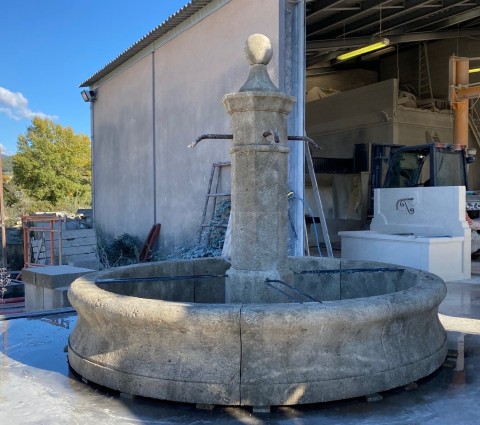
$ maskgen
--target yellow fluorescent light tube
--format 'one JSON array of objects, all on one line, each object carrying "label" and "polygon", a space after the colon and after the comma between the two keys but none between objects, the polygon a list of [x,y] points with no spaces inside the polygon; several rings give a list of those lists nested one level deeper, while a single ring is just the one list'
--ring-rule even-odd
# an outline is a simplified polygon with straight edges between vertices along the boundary
[{"label": "yellow fluorescent light tube", "polygon": [[389,45],[389,40],[385,38],[386,39],[381,39],[380,41],[363,47],[337,56],[337,60],[342,61],[370,52],[381,49]]}]

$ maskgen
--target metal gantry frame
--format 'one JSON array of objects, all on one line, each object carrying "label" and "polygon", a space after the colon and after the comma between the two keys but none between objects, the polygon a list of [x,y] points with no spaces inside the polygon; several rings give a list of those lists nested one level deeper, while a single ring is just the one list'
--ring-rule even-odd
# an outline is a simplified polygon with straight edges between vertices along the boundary
[{"label": "metal gantry frame", "polygon": [[480,97],[480,87],[479,83],[470,83],[469,78],[469,67],[470,61],[480,61],[480,57],[463,57],[451,56],[449,60],[449,100],[452,106],[454,117],[454,143],[467,146],[468,148],[469,110],[469,99]]},{"label": "metal gantry frame", "polygon": [[[62,265],[62,222],[66,222],[66,217],[59,217],[54,214],[46,214],[44,215],[30,215],[22,216],[23,241],[24,253],[24,268],[35,266],[45,266],[45,264],[39,264],[31,261],[30,253],[32,244],[31,243],[30,232],[50,233],[50,266],[55,264],[54,246],[55,242],[54,235],[58,233],[58,265]],[[48,227],[43,227],[36,225],[41,222],[50,224]],[[58,224],[58,228],[55,228],[55,224]]]}]

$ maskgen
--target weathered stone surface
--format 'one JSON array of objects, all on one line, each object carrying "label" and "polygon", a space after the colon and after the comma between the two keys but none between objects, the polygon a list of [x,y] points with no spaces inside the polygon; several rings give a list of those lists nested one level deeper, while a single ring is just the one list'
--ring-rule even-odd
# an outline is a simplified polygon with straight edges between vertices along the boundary
[{"label": "weathered stone surface", "polygon": [[195,275],[216,275],[216,278],[195,278],[195,303],[219,303],[223,304],[225,300],[225,274],[230,266],[230,263],[222,258],[219,258],[214,260],[205,258],[194,259],[194,271]]},{"label": "weathered stone surface", "polygon": [[69,360],[72,367],[86,379],[123,392],[171,400],[212,404],[239,404],[240,343],[239,316],[240,306],[220,304],[196,304],[146,299],[124,296],[105,291],[94,284],[94,279],[102,274],[91,274],[88,279],[78,279],[70,289],[69,298],[79,314],[79,319],[69,341]]},{"label": "weathered stone surface", "polygon": [[[229,263],[216,259],[143,264],[85,276],[74,282],[69,290],[69,299],[78,312],[79,318],[69,340],[69,358],[71,366],[86,379],[125,393],[190,403],[265,406],[321,402],[371,394],[407,384],[431,373],[443,363],[447,352],[446,333],[438,319],[438,307],[446,293],[445,283],[437,276],[410,269],[402,271],[380,270],[382,265],[320,258],[287,258],[287,136],[286,119],[294,100],[281,94],[261,92],[269,87],[266,68],[271,53],[263,37],[252,37],[246,50],[253,68],[244,92],[225,96],[224,103],[232,119],[233,137],[232,158],[232,262],[227,274],[224,293],[227,304],[218,304],[219,296],[206,287],[206,277],[175,280],[176,284],[159,285],[163,292],[155,292],[150,285],[106,286],[110,293],[95,285],[95,279],[103,277],[192,276],[199,274],[214,274],[217,286]],[[319,300],[288,302],[287,290],[300,289]],[[149,299],[152,293],[161,300]]]},{"label": "weathered stone surface", "polygon": [[[266,271],[260,271],[238,270],[231,268],[227,271],[227,278],[225,282],[225,300],[231,303],[243,304],[247,303],[282,303],[291,301],[293,300],[275,288],[279,286],[282,291],[282,281],[290,285],[293,281],[293,274],[288,268]],[[274,281],[271,283],[267,282],[270,280]],[[275,284],[280,282],[280,286]]]},{"label": "weathered stone surface", "polygon": [[270,40],[262,34],[253,34],[248,37],[245,46],[245,54],[250,67],[249,75],[247,80],[239,90],[240,92],[253,91],[277,92],[278,89],[271,80],[267,70],[267,66],[273,55],[273,50]]},{"label": "weathered stone surface", "polygon": [[[194,403],[244,405],[281,405],[320,402],[364,395],[408,384],[431,373],[443,363],[447,352],[446,334],[437,317],[438,306],[446,294],[444,282],[434,275],[406,268],[401,291],[356,299],[302,303],[233,304],[174,302],[133,297],[107,292],[94,284],[96,278],[132,276],[160,275],[164,264],[171,276],[190,267],[192,260],[186,260],[184,264],[151,263],[90,274],[78,279],[70,286],[69,299],[80,315],[70,339],[69,360],[73,368],[88,380],[128,393],[169,400]],[[296,274],[306,270],[332,270],[341,262],[336,259],[308,258],[288,258],[288,264]],[[229,266],[223,259],[193,260],[196,273],[215,274]],[[341,261],[343,269],[389,267],[382,264]],[[181,299],[182,291],[173,284],[167,297]],[[386,283],[387,272],[376,272],[370,275],[373,286],[378,277]],[[335,287],[340,278],[334,277]]]},{"label": "weathered stone surface", "polygon": [[323,301],[341,300],[341,279],[340,260],[333,258],[324,258],[320,263],[316,257],[289,257],[287,263],[288,267],[294,274],[294,287],[317,300]]},{"label": "weathered stone surface", "polygon": [[374,297],[318,304],[310,303],[299,305],[244,306],[242,310],[242,404],[259,404],[264,405],[310,403],[359,396],[400,386],[414,380],[414,376],[426,376],[441,365],[446,355],[446,334],[437,317],[437,307],[445,295],[445,288],[439,279],[431,275],[420,275],[420,281],[416,286],[400,293],[392,293]]},{"label": "weathered stone surface", "polygon": [[252,34],[247,38],[245,48],[245,53],[248,61],[250,65],[256,64],[260,64],[267,65],[270,61],[273,55],[273,51],[272,47],[271,42],[265,35],[261,34]]},{"label": "weathered stone surface", "polygon": [[[231,251],[232,266],[228,273],[226,296],[227,302],[278,302],[278,297],[271,288],[265,286],[266,275],[274,279],[293,281],[286,269],[287,254],[288,218],[287,180],[288,170],[287,118],[294,102],[294,98],[278,93],[247,92],[226,95],[223,101],[227,111],[232,117],[233,140],[232,151],[232,228]],[[274,135],[264,137],[266,131],[275,131],[278,137],[277,142]]]}]

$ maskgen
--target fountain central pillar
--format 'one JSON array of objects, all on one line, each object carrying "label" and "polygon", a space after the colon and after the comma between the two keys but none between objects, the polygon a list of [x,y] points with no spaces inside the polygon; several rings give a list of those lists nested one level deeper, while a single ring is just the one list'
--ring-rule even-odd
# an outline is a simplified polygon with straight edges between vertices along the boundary
[{"label": "fountain central pillar", "polygon": [[288,204],[287,194],[288,163],[287,124],[288,116],[295,101],[293,97],[280,93],[268,76],[267,67],[272,55],[270,41],[263,35],[256,34],[248,38],[245,51],[251,66],[249,78],[239,92],[225,95],[223,102],[228,113],[231,117],[233,140],[231,151],[232,171],[232,217],[231,268],[227,271],[226,288],[226,303],[255,303],[278,302],[282,295],[266,284],[270,280],[292,283],[293,277],[287,266]]}]

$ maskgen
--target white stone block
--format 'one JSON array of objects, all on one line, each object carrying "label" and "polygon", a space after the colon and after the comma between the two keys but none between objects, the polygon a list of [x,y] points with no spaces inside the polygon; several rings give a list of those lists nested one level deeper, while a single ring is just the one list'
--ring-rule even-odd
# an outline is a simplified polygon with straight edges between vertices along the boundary
[{"label": "white stone block", "polygon": [[466,198],[465,187],[450,186],[446,187],[432,187],[375,189],[375,209],[370,231],[346,232],[339,232],[342,242],[342,259],[378,261],[405,266],[427,271],[436,274],[446,281],[469,279],[471,275],[471,232],[465,219],[465,202]]}]

